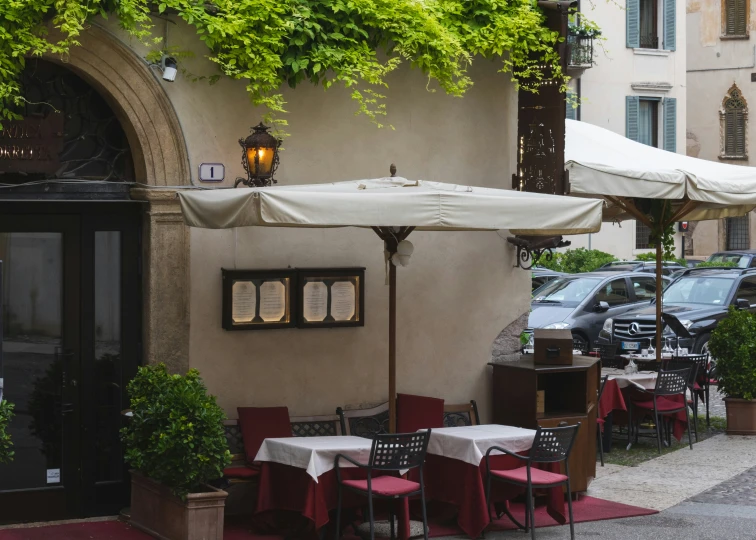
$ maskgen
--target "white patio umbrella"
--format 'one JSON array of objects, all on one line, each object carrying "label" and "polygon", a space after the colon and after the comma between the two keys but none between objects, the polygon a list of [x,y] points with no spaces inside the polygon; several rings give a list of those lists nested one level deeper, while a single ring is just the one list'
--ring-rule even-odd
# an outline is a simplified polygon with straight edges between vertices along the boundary
[{"label": "white patio umbrella", "polygon": [[[387,255],[390,259],[397,251],[397,247],[413,230],[438,231],[478,231],[508,229],[515,233],[535,235],[577,234],[599,231],[603,201],[424,181],[412,181],[397,177],[321,184],[288,185],[260,188],[226,189],[183,191],[178,194],[185,220],[189,226],[216,229],[250,226],[323,228],[352,226],[372,228],[384,242]],[[389,408],[390,430],[395,432],[396,363],[396,267],[389,263]]]},{"label": "white patio umbrella", "polygon": [[[607,203],[604,212],[604,221],[619,221],[623,219],[637,219],[656,231],[663,230],[675,222],[684,219],[691,221],[715,219],[745,215],[756,207],[756,168],[726,164],[681,155],[636,142],[603,128],[579,121],[566,120],[565,162],[569,173],[569,191],[571,195],[604,198]],[[657,311],[656,316],[657,360],[661,359],[661,287],[657,285],[656,298]],[[656,241],[657,283],[661,283],[662,261],[662,245]]]}]

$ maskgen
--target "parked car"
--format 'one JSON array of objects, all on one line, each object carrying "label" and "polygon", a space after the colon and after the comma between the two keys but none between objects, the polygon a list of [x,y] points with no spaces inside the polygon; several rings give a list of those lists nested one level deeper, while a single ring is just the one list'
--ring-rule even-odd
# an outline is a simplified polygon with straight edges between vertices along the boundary
[{"label": "parked car", "polygon": [[735,263],[740,268],[752,268],[756,267],[756,250],[734,250],[730,251],[718,252],[711,255],[707,260],[707,262],[718,262]]},{"label": "parked car", "polygon": [[[638,272],[656,274],[656,263],[653,261],[616,261],[607,263],[597,270],[601,271],[632,272]],[[685,269],[680,263],[664,261],[662,271],[663,275],[668,276],[675,271]]]},{"label": "parked car", "polygon": [[546,283],[558,277],[568,275],[562,272],[555,271],[542,267],[534,267],[532,270],[532,287],[531,291],[534,291]]},{"label": "parked car", "polygon": [[[696,353],[707,353],[710,334],[720,320],[726,316],[729,306],[733,305],[740,309],[747,309],[756,313],[756,269],[723,268],[705,267],[685,270],[663,293],[663,312],[674,315],[693,336],[679,339],[680,346]],[[629,352],[648,347],[656,332],[656,306],[652,303],[606,319],[598,339],[598,343],[620,343],[620,352]],[[663,328],[663,340],[671,340],[673,346],[677,344],[677,337],[669,327]]]},{"label": "parked car", "polygon": [[[654,276],[637,273],[597,272],[570,274],[553,279],[534,292],[527,332],[532,332],[534,328],[561,329],[571,329],[577,347],[587,352],[594,346],[606,319],[612,317],[617,317],[632,309],[648,303],[656,295],[656,282]],[[665,284],[670,281],[664,277]]]}]

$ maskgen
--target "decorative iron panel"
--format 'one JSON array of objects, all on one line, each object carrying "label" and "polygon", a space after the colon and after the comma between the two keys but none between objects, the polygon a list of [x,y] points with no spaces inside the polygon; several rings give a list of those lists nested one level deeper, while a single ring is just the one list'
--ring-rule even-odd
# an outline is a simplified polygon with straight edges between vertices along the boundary
[{"label": "decorative iron panel", "polygon": [[244,448],[243,439],[240,427],[236,424],[232,425],[225,424],[224,427],[225,434],[231,454],[244,454]]},{"label": "decorative iron panel", "polygon": [[373,439],[375,435],[388,433],[389,421],[389,415],[388,410],[373,416],[353,417],[348,419],[351,435],[356,436]]},{"label": "decorative iron panel", "polygon": [[22,76],[21,83],[25,102],[17,112],[26,119],[45,118],[59,110],[64,116],[63,139],[62,149],[58,154],[60,165],[54,172],[30,173],[21,169],[3,174],[2,179],[3,183],[26,183],[31,181],[50,179],[95,180],[114,182],[130,182],[134,180],[133,160],[125,132],[112,109],[93,87],[68,69],[46,61],[36,59],[28,61]]},{"label": "decorative iron panel", "polygon": [[445,412],[443,422],[445,427],[471,426],[472,424],[469,411],[464,412]]},{"label": "decorative iron panel", "polygon": [[292,429],[294,437],[334,436],[338,436],[338,432],[337,425],[338,421],[331,420],[329,421],[319,421],[297,422],[291,422]]}]

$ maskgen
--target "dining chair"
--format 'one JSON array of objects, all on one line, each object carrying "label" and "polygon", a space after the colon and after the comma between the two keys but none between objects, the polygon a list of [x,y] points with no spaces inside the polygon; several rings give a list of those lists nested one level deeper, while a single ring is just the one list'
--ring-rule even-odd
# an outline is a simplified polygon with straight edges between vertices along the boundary
[{"label": "dining chair", "polygon": [[[689,446],[693,449],[689,414],[686,396],[687,387],[692,376],[690,371],[695,370],[695,366],[682,369],[672,370],[659,369],[653,393],[643,392],[641,397],[630,400],[630,406],[628,410],[628,428],[631,424],[637,412],[653,415],[657,439],[658,451],[661,455],[661,443],[662,421],[666,418],[679,412],[685,411],[688,430]],[[638,418],[635,418],[636,423],[635,434],[636,443],[638,438]],[[632,432],[629,428],[628,442],[629,444]],[[675,400],[673,396],[679,396],[681,400]]]},{"label": "dining chair", "polygon": [[[538,427],[528,456],[523,456],[497,446],[489,448],[485,455],[486,465],[486,497],[487,507],[490,512],[490,493],[492,480],[500,481],[526,488],[526,501],[525,524],[520,524],[505,505],[504,512],[517,527],[531,532],[531,538],[535,540],[535,519],[533,493],[533,488],[547,488],[566,485],[571,540],[574,539],[574,529],[569,467],[568,461],[580,424],[552,428]],[[490,454],[495,451],[505,454],[524,462],[524,466],[509,470],[492,470],[490,464]],[[558,463],[564,462],[565,474],[551,472],[532,466],[541,463]]]},{"label": "dining chair", "polygon": [[612,344],[599,344],[598,346],[602,367],[609,368],[620,368],[624,367],[624,361],[617,355],[618,343],[614,343]]},{"label": "dining chair", "polygon": [[238,421],[243,440],[245,455],[248,463],[252,464],[265,438],[280,438],[293,436],[291,423],[288,408],[284,407],[237,407]]},{"label": "dining chair", "polygon": [[674,357],[664,362],[664,370],[676,370],[688,368],[692,368],[688,384],[688,388],[691,398],[686,401],[693,413],[693,427],[695,430],[695,438],[697,443],[699,441],[698,424],[698,406],[699,394],[704,393],[705,400],[705,392],[699,381],[703,382],[701,375],[708,377],[707,367],[708,359],[706,354],[702,355],[678,357]]},{"label": "dining chair", "polygon": [[396,412],[397,416],[396,431],[400,433],[409,433],[417,431],[421,429],[438,428],[444,427],[444,400],[439,398],[399,393],[396,399]]},{"label": "dining chair", "polygon": [[[602,428],[604,424],[604,420],[597,415],[596,419],[597,425],[597,437],[599,441],[600,459],[600,463],[603,468],[604,465],[604,452],[603,435]],[[603,394],[608,379],[608,375],[606,375],[601,378],[601,382],[600,387],[598,392],[597,407],[599,403],[600,404]]]},{"label": "dining chair", "polygon": [[[428,540],[428,530],[425,499],[425,490],[423,474],[423,466],[431,433],[429,429],[425,431],[400,434],[380,434],[374,436],[368,463],[364,464],[344,454],[336,454],[334,464],[336,471],[338,491],[335,539],[340,540],[340,531],[342,500],[342,492],[344,488],[367,497],[370,528],[370,539],[374,540],[374,525],[373,498],[390,499],[390,530],[392,540],[395,538],[394,516],[396,515],[395,500],[420,495],[423,523],[423,539]],[[367,471],[367,478],[363,480],[342,479],[340,463],[342,459],[359,468]],[[399,477],[415,467],[419,471],[419,483]],[[393,472],[399,476],[384,474]],[[377,471],[381,476],[374,476]]]}]

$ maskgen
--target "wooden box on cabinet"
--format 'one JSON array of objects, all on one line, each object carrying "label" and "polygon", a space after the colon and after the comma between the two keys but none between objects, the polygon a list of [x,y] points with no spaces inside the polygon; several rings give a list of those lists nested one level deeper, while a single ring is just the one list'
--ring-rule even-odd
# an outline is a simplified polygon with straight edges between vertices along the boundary
[{"label": "wooden box on cabinet", "polygon": [[[493,363],[493,423],[533,429],[539,427],[556,427],[562,422],[572,425],[581,423],[569,462],[572,492],[585,492],[595,475],[596,467],[596,429],[597,397],[600,380],[600,364],[598,358],[576,356],[572,365],[535,365],[532,355],[523,355],[519,361],[511,362]],[[542,391],[545,398],[542,412],[538,412],[538,395]]]}]

